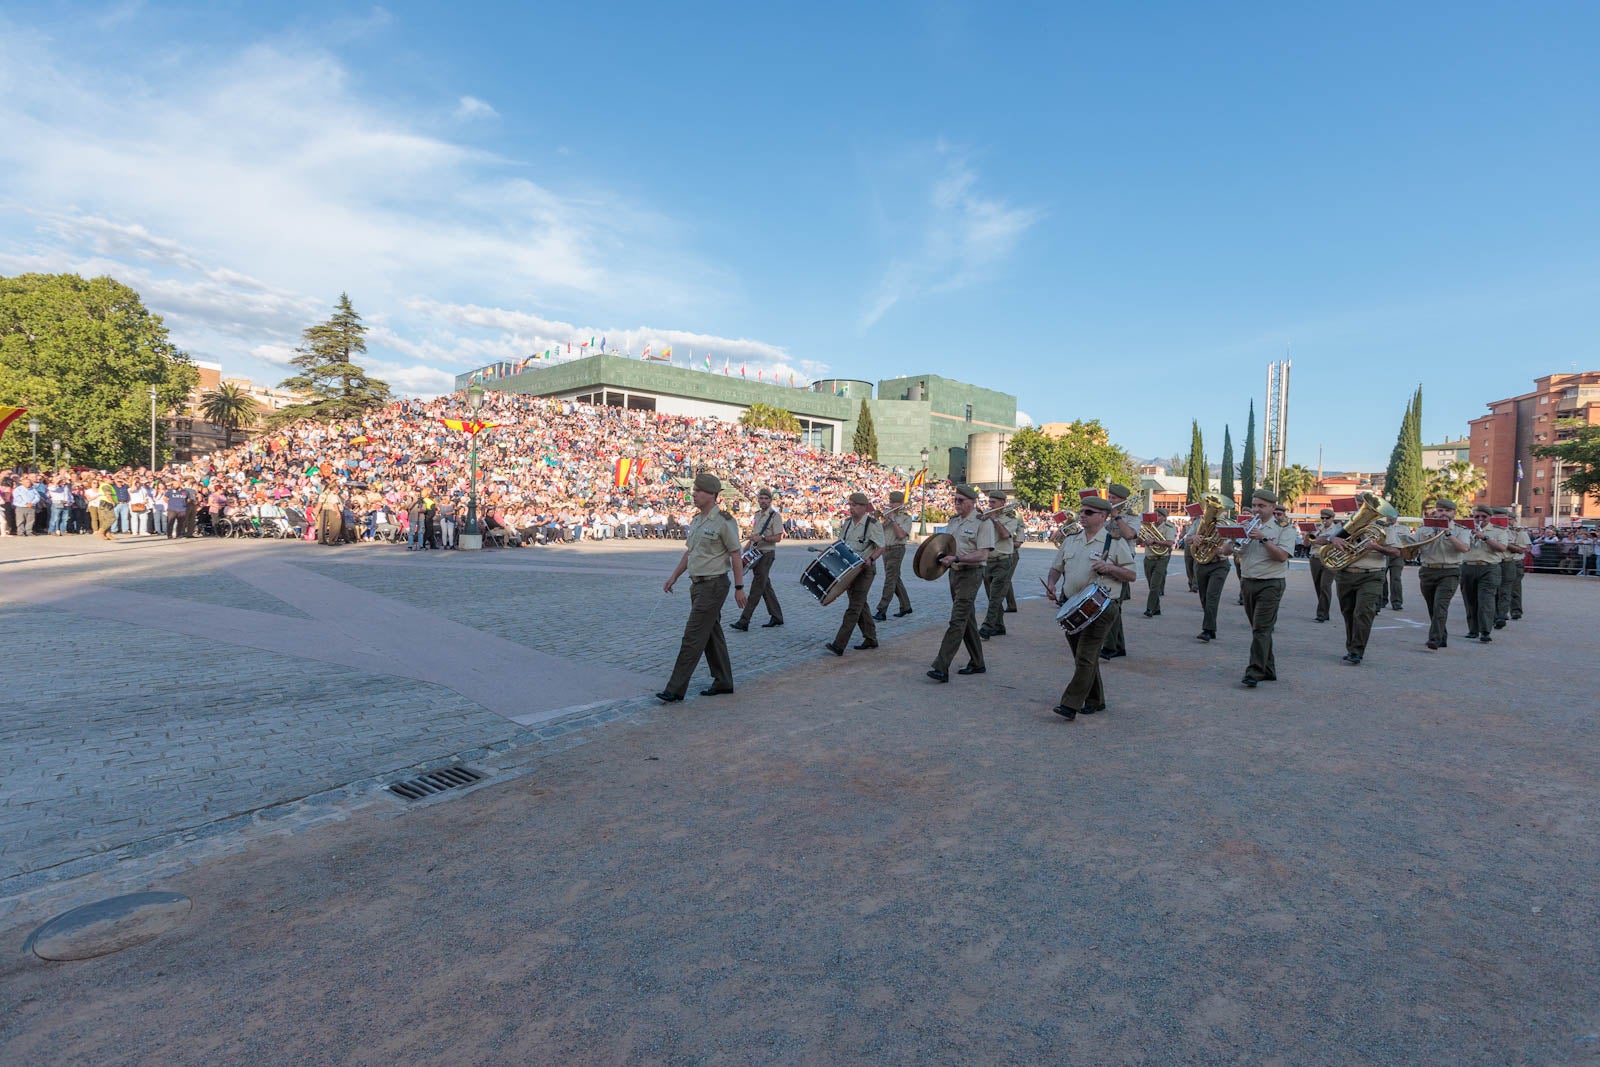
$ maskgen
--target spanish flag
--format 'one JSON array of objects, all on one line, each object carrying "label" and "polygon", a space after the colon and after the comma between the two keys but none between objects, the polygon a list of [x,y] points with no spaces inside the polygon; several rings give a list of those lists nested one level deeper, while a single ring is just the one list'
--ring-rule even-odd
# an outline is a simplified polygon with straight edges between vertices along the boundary
[{"label": "spanish flag", "polygon": [[5,431],[11,423],[25,413],[29,409],[21,407],[12,407],[0,405],[0,437],[3,437]]},{"label": "spanish flag", "polygon": [[913,477],[907,485],[907,489],[914,489],[925,485],[928,472],[928,468],[921,468]]},{"label": "spanish flag", "polygon": [[350,439],[349,444],[353,446],[357,446],[364,445],[370,442],[370,437],[366,435],[361,435]]},{"label": "spanish flag", "polygon": [[636,481],[642,477],[644,466],[644,461],[639,459],[625,458],[620,458],[615,461],[614,468],[614,487],[623,488],[631,481]]},{"label": "spanish flag", "polygon": [[495,427],[499,424],[475,420],[465,420],[445,418],[439,420],[449,429],[475,435],[482,430]]}]

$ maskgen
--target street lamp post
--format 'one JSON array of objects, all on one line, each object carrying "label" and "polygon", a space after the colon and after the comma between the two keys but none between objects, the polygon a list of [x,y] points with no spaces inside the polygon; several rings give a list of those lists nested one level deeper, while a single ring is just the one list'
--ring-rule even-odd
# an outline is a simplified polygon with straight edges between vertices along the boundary
[{"label": "street lamp post", "polygon": [[51,446],[53,461],[53,469],[59,470],[60,466],[60,456],[62,445],[60,439],[53,439]]},{"label": "street lamp post", "polygon": [[149,391],[151,406],[150,439],[150,461],[149,470],[153,476],[156,471],[156,425],[157,411],[156,406],[158,394],[157,386],[151,385]]},{"label": "street lamp post", "polygon": [[32,467],[36,472],[38,468],[37,453],[37,436],[42,426],[37,419],[30,419],[28,423],[28,428],[32,438]]},{"label": "street lamp post", "polygon": [[929,448],[925,446],[920,451],[922,482],[922,507],[919,516],[919,525],[923,533],[926,534],[927,489],[928,474],[927,470],[930,453]]},{"label": "street lamp post", "polygon": [[[482,546],[482,538],[478,523],[476,506],[477,486],[477,458],[476,433],[471,433],[469,447],[469,500],[464,533],[457,539],[460,550],[479,550]],[[471,418],[475,421],[483,405],[484,391],[480,385],[475,383],[467,390],[467,400]]]}]

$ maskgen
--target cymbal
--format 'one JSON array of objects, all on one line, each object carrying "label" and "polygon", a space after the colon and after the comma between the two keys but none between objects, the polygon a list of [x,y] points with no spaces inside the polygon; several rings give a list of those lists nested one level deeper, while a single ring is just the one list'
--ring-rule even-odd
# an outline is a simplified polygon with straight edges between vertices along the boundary
[{"label": "cymbal", "polygon": [[947,566],[940,562],[940,557],[955,553],[955,538],[947,533],[936,533],[924,540],[918,547],[913,559],[912,570],[920,578],[927,581],[936,580],[947,572]]}]

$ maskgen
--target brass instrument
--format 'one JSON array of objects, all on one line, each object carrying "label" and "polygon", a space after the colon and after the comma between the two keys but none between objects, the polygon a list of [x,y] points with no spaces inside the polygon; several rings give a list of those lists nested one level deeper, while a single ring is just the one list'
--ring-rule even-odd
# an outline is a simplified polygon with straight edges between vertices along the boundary
[{"label": "brass instrument", "polygon": [[1246,546],[1251,539],[1251,535],[1263,524],[1264,520],[1258,516],[1251,519],[1244,529],[1244,533],[1242,537],[1234,539],[1234,545],[1236,551]]},{"label": "brass instrument", "polygon": [[1083,528],[1075,513],[1068,511],[1056,512],[1052,517],[1056,522],[1062,524],[1060,529],[1051,535],[1050,540],[1057,545],[1061,544],[1066,538],[1081,533]]},{"label": "brass instrument", "polygon": [[1413,541],[1401,548],[1402,559],[1413,561],[1419,559],[1423,549],[1452,534],[1455,526],[1453,520],[1451,526],[1443,528],[1429,528],[1427,536],[1420,540]]},{"label": "brass instrument", "polygon": [[991,519],[997,516],[1015,517],[1016,504],[1007,504],[981,512],[978,516],[979,521]]},{"label": "brass instrument", "polygon": [[1203,513],[1194,525],[1194,532],[1185,538],[1196,563],[1205,564],[1215,562],[1219,554],[1221,539],[1215,535],[1215,528],[1219,517],[1227,511],[1227,505],[1223,498],[1215,494],[1205,494],[1202,499]]},{"label": "brass instrument", "polygon": [[1322,546],[1318,553],[1319,561],[1327,568],[1339,571],[1345,570],[1359,558],[1387,540],[1387,528],[1380,524],[1381,519],[1398,518],[1397,510],[1373,492],[1361,493],[1361,505],[1356,515],[1346,522],[1341,530],[1331,535],[1343,537],[1347,541],[1359,539],[1353,548],[1348,549],[1332,544]]},{"label": "brass instrument", "polygon": [[1172,549],[1171,545],[1154,544],[1149,542],[1164,540],[1159,526],[1153,523],[1143,522],[1139,531],[1139,539],[1148,554],[1160,557],[1170,555]]}]

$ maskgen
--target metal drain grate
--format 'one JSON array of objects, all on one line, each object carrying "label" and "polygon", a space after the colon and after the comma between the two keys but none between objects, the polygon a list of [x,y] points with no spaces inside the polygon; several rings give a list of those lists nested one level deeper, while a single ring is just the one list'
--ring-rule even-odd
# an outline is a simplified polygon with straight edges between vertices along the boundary
[{"label": "metal drain grate", "polygon": [[486,774],[464,766],[454,766],[430,772],[415,778],[392,784],[388,790],[406,800],[418,800],[427,798],[446,791],[470,785],[485,779]]}]

